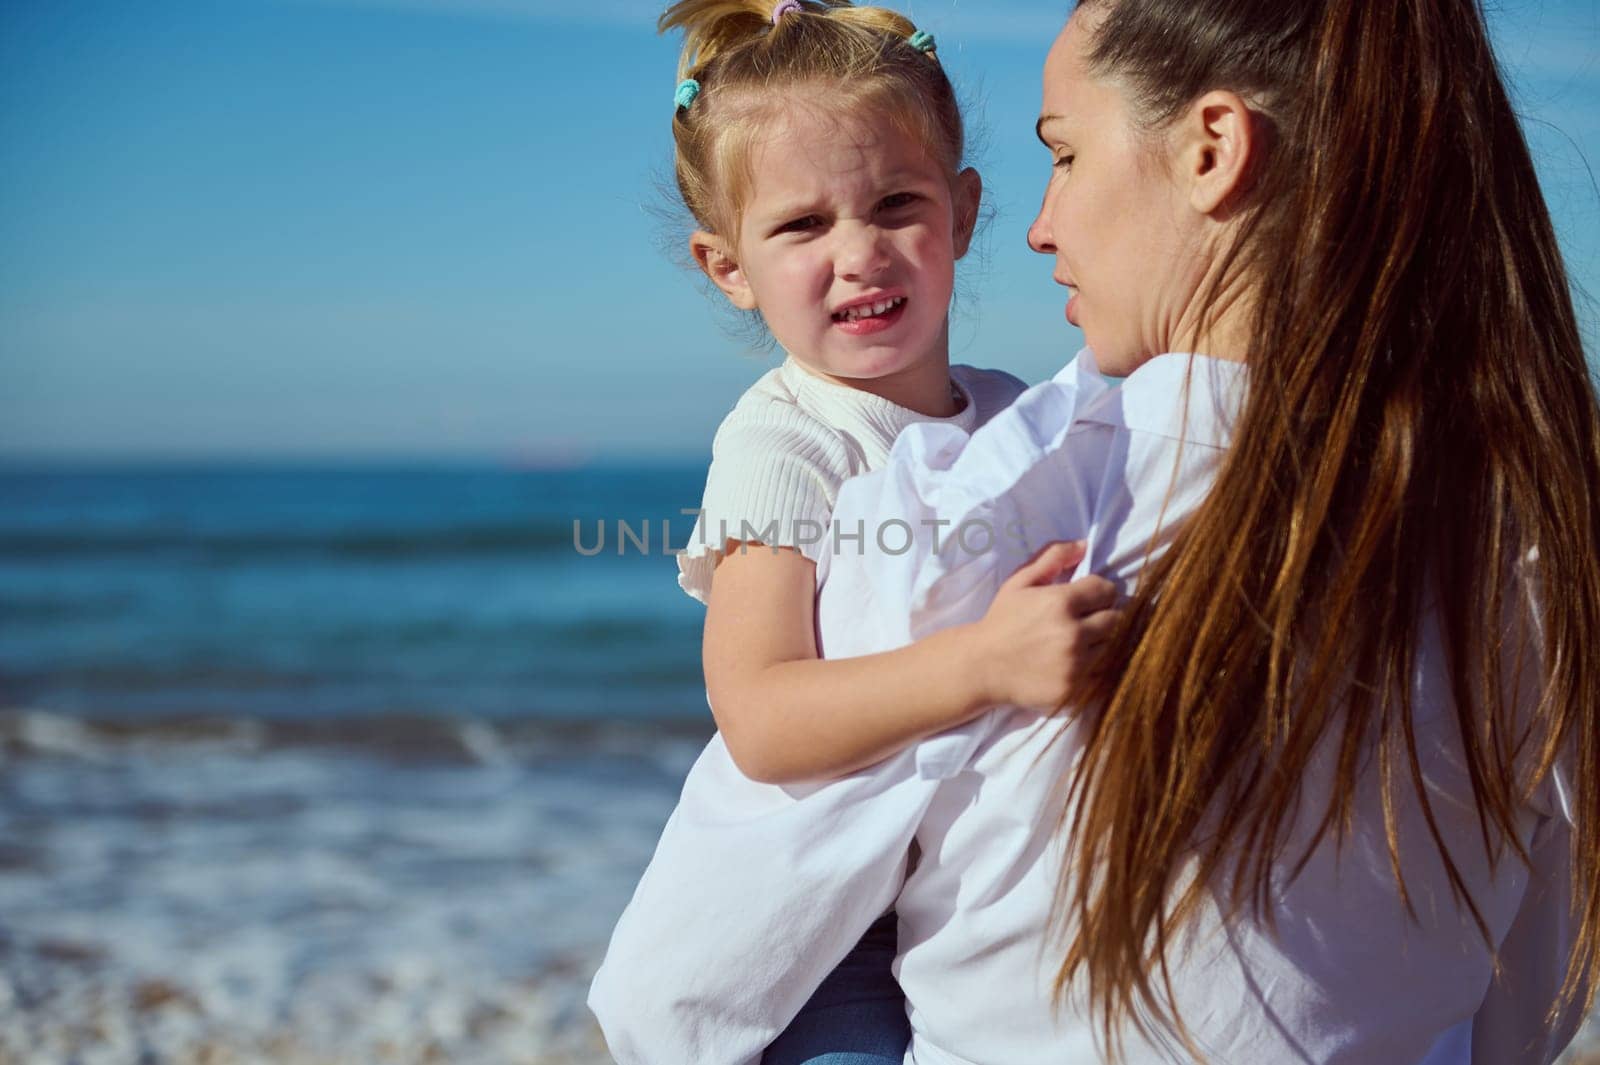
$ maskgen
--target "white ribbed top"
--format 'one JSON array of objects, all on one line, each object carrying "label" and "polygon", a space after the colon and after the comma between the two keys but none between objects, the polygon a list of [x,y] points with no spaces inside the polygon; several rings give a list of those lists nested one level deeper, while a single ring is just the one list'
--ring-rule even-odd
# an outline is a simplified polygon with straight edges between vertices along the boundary
[{"label": "white ribbed top", "polygon": [[947,418],[931,418],[881,397],[814,374],[790,356],[747,389],[718,429],[699,518],[679,559],[679,586],[704,604],[709,597],[715,552],[730,538],[795,548],[815,562],[821,554],[840,484],[849,477],[881,466],[900,431],[914,422],[939,422],[971,432],[1013,401],[1028,386],[1004,372],[953,364],[949,374],[963,401],[960,411]]}]

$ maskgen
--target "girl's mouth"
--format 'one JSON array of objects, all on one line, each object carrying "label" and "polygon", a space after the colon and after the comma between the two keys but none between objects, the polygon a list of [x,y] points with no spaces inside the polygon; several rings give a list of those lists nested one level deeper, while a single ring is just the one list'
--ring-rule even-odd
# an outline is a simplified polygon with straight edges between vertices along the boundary
[{"label": "girl's mouth", "polygon": [[853,306],[832,315],[833,324],[848,335],[859,336],[880,332],[893,326],[903,315],[907,297],[897,296],[874,303]]}]

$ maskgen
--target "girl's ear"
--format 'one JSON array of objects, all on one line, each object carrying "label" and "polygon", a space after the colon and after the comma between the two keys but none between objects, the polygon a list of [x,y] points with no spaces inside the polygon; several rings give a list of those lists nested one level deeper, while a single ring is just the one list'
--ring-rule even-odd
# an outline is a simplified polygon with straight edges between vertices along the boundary
[{"label": "girl's ear", "polygon": [[734,250],[723,238],[705,231],[697,231],[690,237],[690,250],[697,264],[736,308],[747,311],[758,309],[754,293],[734,256]]},{"label": "girl's ear", "polygon": [[977,225],[982,195],[983,184],[981,176],[975,169],[969,168],[958,174],[954,189],[954,210],[955,220],[954,245],[955,257],[959,259],[967,253]]}]

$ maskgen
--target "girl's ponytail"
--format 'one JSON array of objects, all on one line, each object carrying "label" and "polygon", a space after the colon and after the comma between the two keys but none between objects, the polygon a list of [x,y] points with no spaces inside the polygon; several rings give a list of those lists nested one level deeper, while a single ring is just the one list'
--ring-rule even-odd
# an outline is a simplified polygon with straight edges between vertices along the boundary
[{"label": "girl's ponytail", "polygon": [[713,61],[716,57],[744,44],[761,39],[774,29],[773,5],[760,0],[678,0],[659,17],[657,28],[660,33],[682,29],[684,36],[678,70],[678,78],[687,78]]},{"label": "girl's ponytail", "polygon": [[915,26],[903,16],[887,8],[855,5],[849,0],[791,0],[790,12],[779,15],[781,5],[760,0],[678,0],[658,19],[658,33],[680,28],[686,34],[679,62],[679,78],[685,78],[711,64],[717,57],[738,47],[784,31],[789,14],[827,17],[838,23],[897,37],[910,38],[915,32]]}]

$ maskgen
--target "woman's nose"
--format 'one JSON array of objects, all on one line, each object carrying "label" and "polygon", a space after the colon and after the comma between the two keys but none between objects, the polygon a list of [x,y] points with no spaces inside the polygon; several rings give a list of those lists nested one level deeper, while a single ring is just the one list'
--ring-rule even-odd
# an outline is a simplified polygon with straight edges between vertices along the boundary
[{"label": "woman's nose", "polygon": [[840,243],[835,260],[835,273],[841,280],[854,280],[872,277],[882,272],[888,265],[889,259],[880,230],[874,226],[861,226],[846,229],[840,233]]},{"label": "woman's nose", "polygon": [[1027,232],[1027,244],[1033,251],[1045,254],[1055,254],[1056,248],[1047,220],[1049,203],[1047,198],[1042,204]]}]

